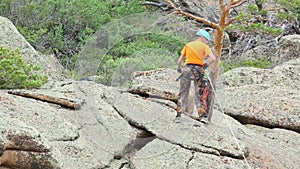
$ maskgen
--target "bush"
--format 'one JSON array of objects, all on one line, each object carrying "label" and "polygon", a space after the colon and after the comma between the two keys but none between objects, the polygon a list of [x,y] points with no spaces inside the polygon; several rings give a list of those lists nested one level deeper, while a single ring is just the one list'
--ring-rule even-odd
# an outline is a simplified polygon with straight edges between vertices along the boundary
[{"label": "bush", "polygon": [[12,51],[3,47],[0,47],[0,89],[9,89],[26,88],[30,89],[39,87],[43,84],[48,81],[48,77],[46,76],[39,75],[34,72],[38,71],[40,69],[38,66],[30,64],[26,64],[24,60],[22,58],[19,52],[20,51]]},{"label": "bush", "polygon": [[178,55],[168,50],[164,49],[157,49],[154,48],[150,49],[146,49],[139,51],[135,53],[130,57],[123,59],[121,63],[120,63],[114,68],[113,73],[110,78],[106,80],[111,80],[110,85],[115,86],[130,87],[131,83],[131,76],[133,72],[138,71],[143,71],[154,70],[160,68],[169,68],[176,69],[177,67],[177,61]]},{"label": "bush", "polygon": [[258,59],[252,59],[237,63],[227,63],[223,62],[221,63],[221,67],[223,67],[224,71],[225,72],[226,72],[232,69],[240,67],[249,67],[264,68],[268,68],[269,65],[271,65],[271,62],[266,59],[260,58]]},{"label": "bush", "polygon": [[126,85],[130,79],[130,74],[135,71],[139,71],[152,70],[159,68],[176,68],[177,64],[177,59],[180,54],[179,52],[184,45],[183,41],[179,40],[179,38],[170,36],[166,34],[147,33],[128,37],[115,45],[109,50],[100,62],[97,74],[100,77],[97,82],[105,85],[122,86]]},{"label": "bush", "polygon": [[288,12],[280,12],[280,17],[282,17],[284,19],[289,19],[296,20],[298,23],[300,20],[300,1],[298,0],[281,0],[278,2],[288,10]]}]

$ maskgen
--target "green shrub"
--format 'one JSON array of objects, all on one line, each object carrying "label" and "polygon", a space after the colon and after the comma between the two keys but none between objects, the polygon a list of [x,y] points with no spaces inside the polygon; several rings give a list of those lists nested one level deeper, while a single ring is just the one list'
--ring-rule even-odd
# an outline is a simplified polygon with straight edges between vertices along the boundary
[{"label": "green shrub", "polygon": [[298,23],[300,20],[300,1],[298,0],[281,0],[278,2],[288,10],[288,12],[281,12],[279,13],[281,18],[282,19],[286,19],[297,20]]},{"label": "green shrub", "polygon": [[154,49],[166,49],[169,51],[174,52],[174,54],[180,55],[180,51],[183,46],[184,46],[184,42],[180,41],[177,37],[173,37],[169,35],[165,34],[149,33],[145,33],[147,34],[140,34],[129,37],[115,45],[108,53],[109,55],[121,57],[127,57],[138,51],[145,49],[153,48]]},{"label": "green shrub", "polygon": [[30,64],[26,64],[24,60],[22,58],[19,52],[20,51],[12,51],[3,47],[0,47],[0,89],[8,89],[27,88],[31,89],[32,88],[37,88],[39,87],[46,82],[47,82],[48,78],[47,76],[42,76],[34,73],[40,69],[38,66]]},{"label": "green shrub", "polygon": [[224,70],[224,72],[226,72],[232,69],[240,67],[250,67],[263,68],[267,68],[270,64],[271,66],[271,62],[266,59],[262,58],[257,58],[259,59],[252,59],[244,61],[237,63],[231,63],[221,62],[221,66]]},{"label": "green shrub", "polygon": [[159,68],[173,68],[175,69],[177,57],[174,57],[173,53],[167,50],[159,49],[145,49],[141,51],[138,51],[131,56],[130,57],[113,59],[113,56],[109,55],[105,55],[99,66],[98,73],[99,78],[95,81],[105,85],[120,86],[127,87],[131,80],[130,78],[132,73],[136,71],[140,71],[153,70]]},{"label": "green shrub", "polygon": [[127,84],[130,80],[130,74],[135,71],[139,71],[152,70],[159,68],[176,68],[177,64],[177,59],[180,54],[179,52],[184,45],[184,42],[180,40],[180,38],[170,36],[166,34],[147,33],[145,34],[139,34],[132,36],[128,37],[117,44],[110,49],[102,59],[99,64],[98,72],[97,73],[100,78],[96,81],[105,85],[122,86]]}]

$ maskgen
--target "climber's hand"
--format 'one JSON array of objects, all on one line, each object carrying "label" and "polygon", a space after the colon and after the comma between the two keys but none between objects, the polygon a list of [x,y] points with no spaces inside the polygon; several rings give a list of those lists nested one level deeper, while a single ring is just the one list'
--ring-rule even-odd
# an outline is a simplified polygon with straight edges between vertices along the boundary
[{"label": "climber's hand", "polygon": [[182,73],[182,69],[179,67],[178,66],[177,71],[178,73]]}]

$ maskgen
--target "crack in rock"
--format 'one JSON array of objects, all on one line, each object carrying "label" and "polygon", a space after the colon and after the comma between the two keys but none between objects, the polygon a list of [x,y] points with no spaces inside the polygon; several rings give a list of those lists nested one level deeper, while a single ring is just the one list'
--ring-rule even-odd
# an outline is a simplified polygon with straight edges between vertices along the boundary
[{"label": "crack in rock", "polygon": [[190,169],[189,164],[190,166],[190,162],[195,158],[195,152],[192,151],[192,153],[191,151],[192,155],[187,162],[186,169]]},{"label": "crack in rock", "polygon": [[231,114],[225,113],[230,116],[241,123],[241,124],[246,125],[250,124],[263,127],[271,129],[278,128],[279,128],[300,133],[300,132],[295,126],[294,130],[291,126],[285,126],[273,124],[271,124],[268,122],[261,121],[263,120],[261,119],[259,120],[254,117],[250,117],[238,115]]},{"label": "crack in rock", "polygon": [[130,160],[131,158],[135,156],[136,152],[139,151],[145,146],[152,141],[157,138],[157,137],[150,132],[147,131],[142,129],[138,129],[138,131],[135,139],[130,142],[130,143],[126,145],[123,152],[118,154],[115,154],[113,158],[118,160],[123,158],[126,159]]},{"label": "crack in rock", "polygon": [[152,134],[152,135],[161,140],[163,140],[175,145],[178,145],[183,148],[188,150],[203,153],[210,154],[218,156],[226,156],[237,159],[243,159],[248,156],[249,156],[250,152],[248,148],[244,149],[242,154],[236,154],[229,152],[225,150],[220,149],[213,147],[201,144],[200,146],[204,147],[203,148],[203,149],[192,147],[188,147],[179,143],[178,143],[162,137],[159,137],[154,134],[150,131],[149,131],[143,126],[134,121],[129,118],[125,117],[124,116],[122,113],[121,114],[115,106],[114,108],[123,119],[124,119],[131,125],[138,129],[140,129]]}]

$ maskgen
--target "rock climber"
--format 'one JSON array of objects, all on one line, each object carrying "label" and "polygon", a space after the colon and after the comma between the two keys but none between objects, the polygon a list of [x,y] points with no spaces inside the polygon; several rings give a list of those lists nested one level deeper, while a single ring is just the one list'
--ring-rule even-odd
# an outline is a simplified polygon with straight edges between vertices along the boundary
[{"label": "rock climber", "polygon": [[[177,106],[177,114],[175,120],[176,123],[180,123],[182,114],[187,111],[187,104],[189,93],[191,81],[191,77],[193,77],[195,89],[195,102],[199,118],[201,122],[207,124],[209,123],[208,116],[207,108],[203,99],[201,99],[202,94],[205,87],[204,78],[204,73],[206,68],[216,60],[216,58],[208,45],[209,40],[211,39],[209,34],[205,29],[201,29],[196,33],[197,37],[194,41],[192,41],[186,44],[181,51],[181,55],[178,59],[177,64],[178,68],[177,71],[182,74],[180,80],[180,90],[178,95]],[[182,69],[182,62],[185,58],[185,64]],[[205,64],[205,59],[207,61]]]}]

